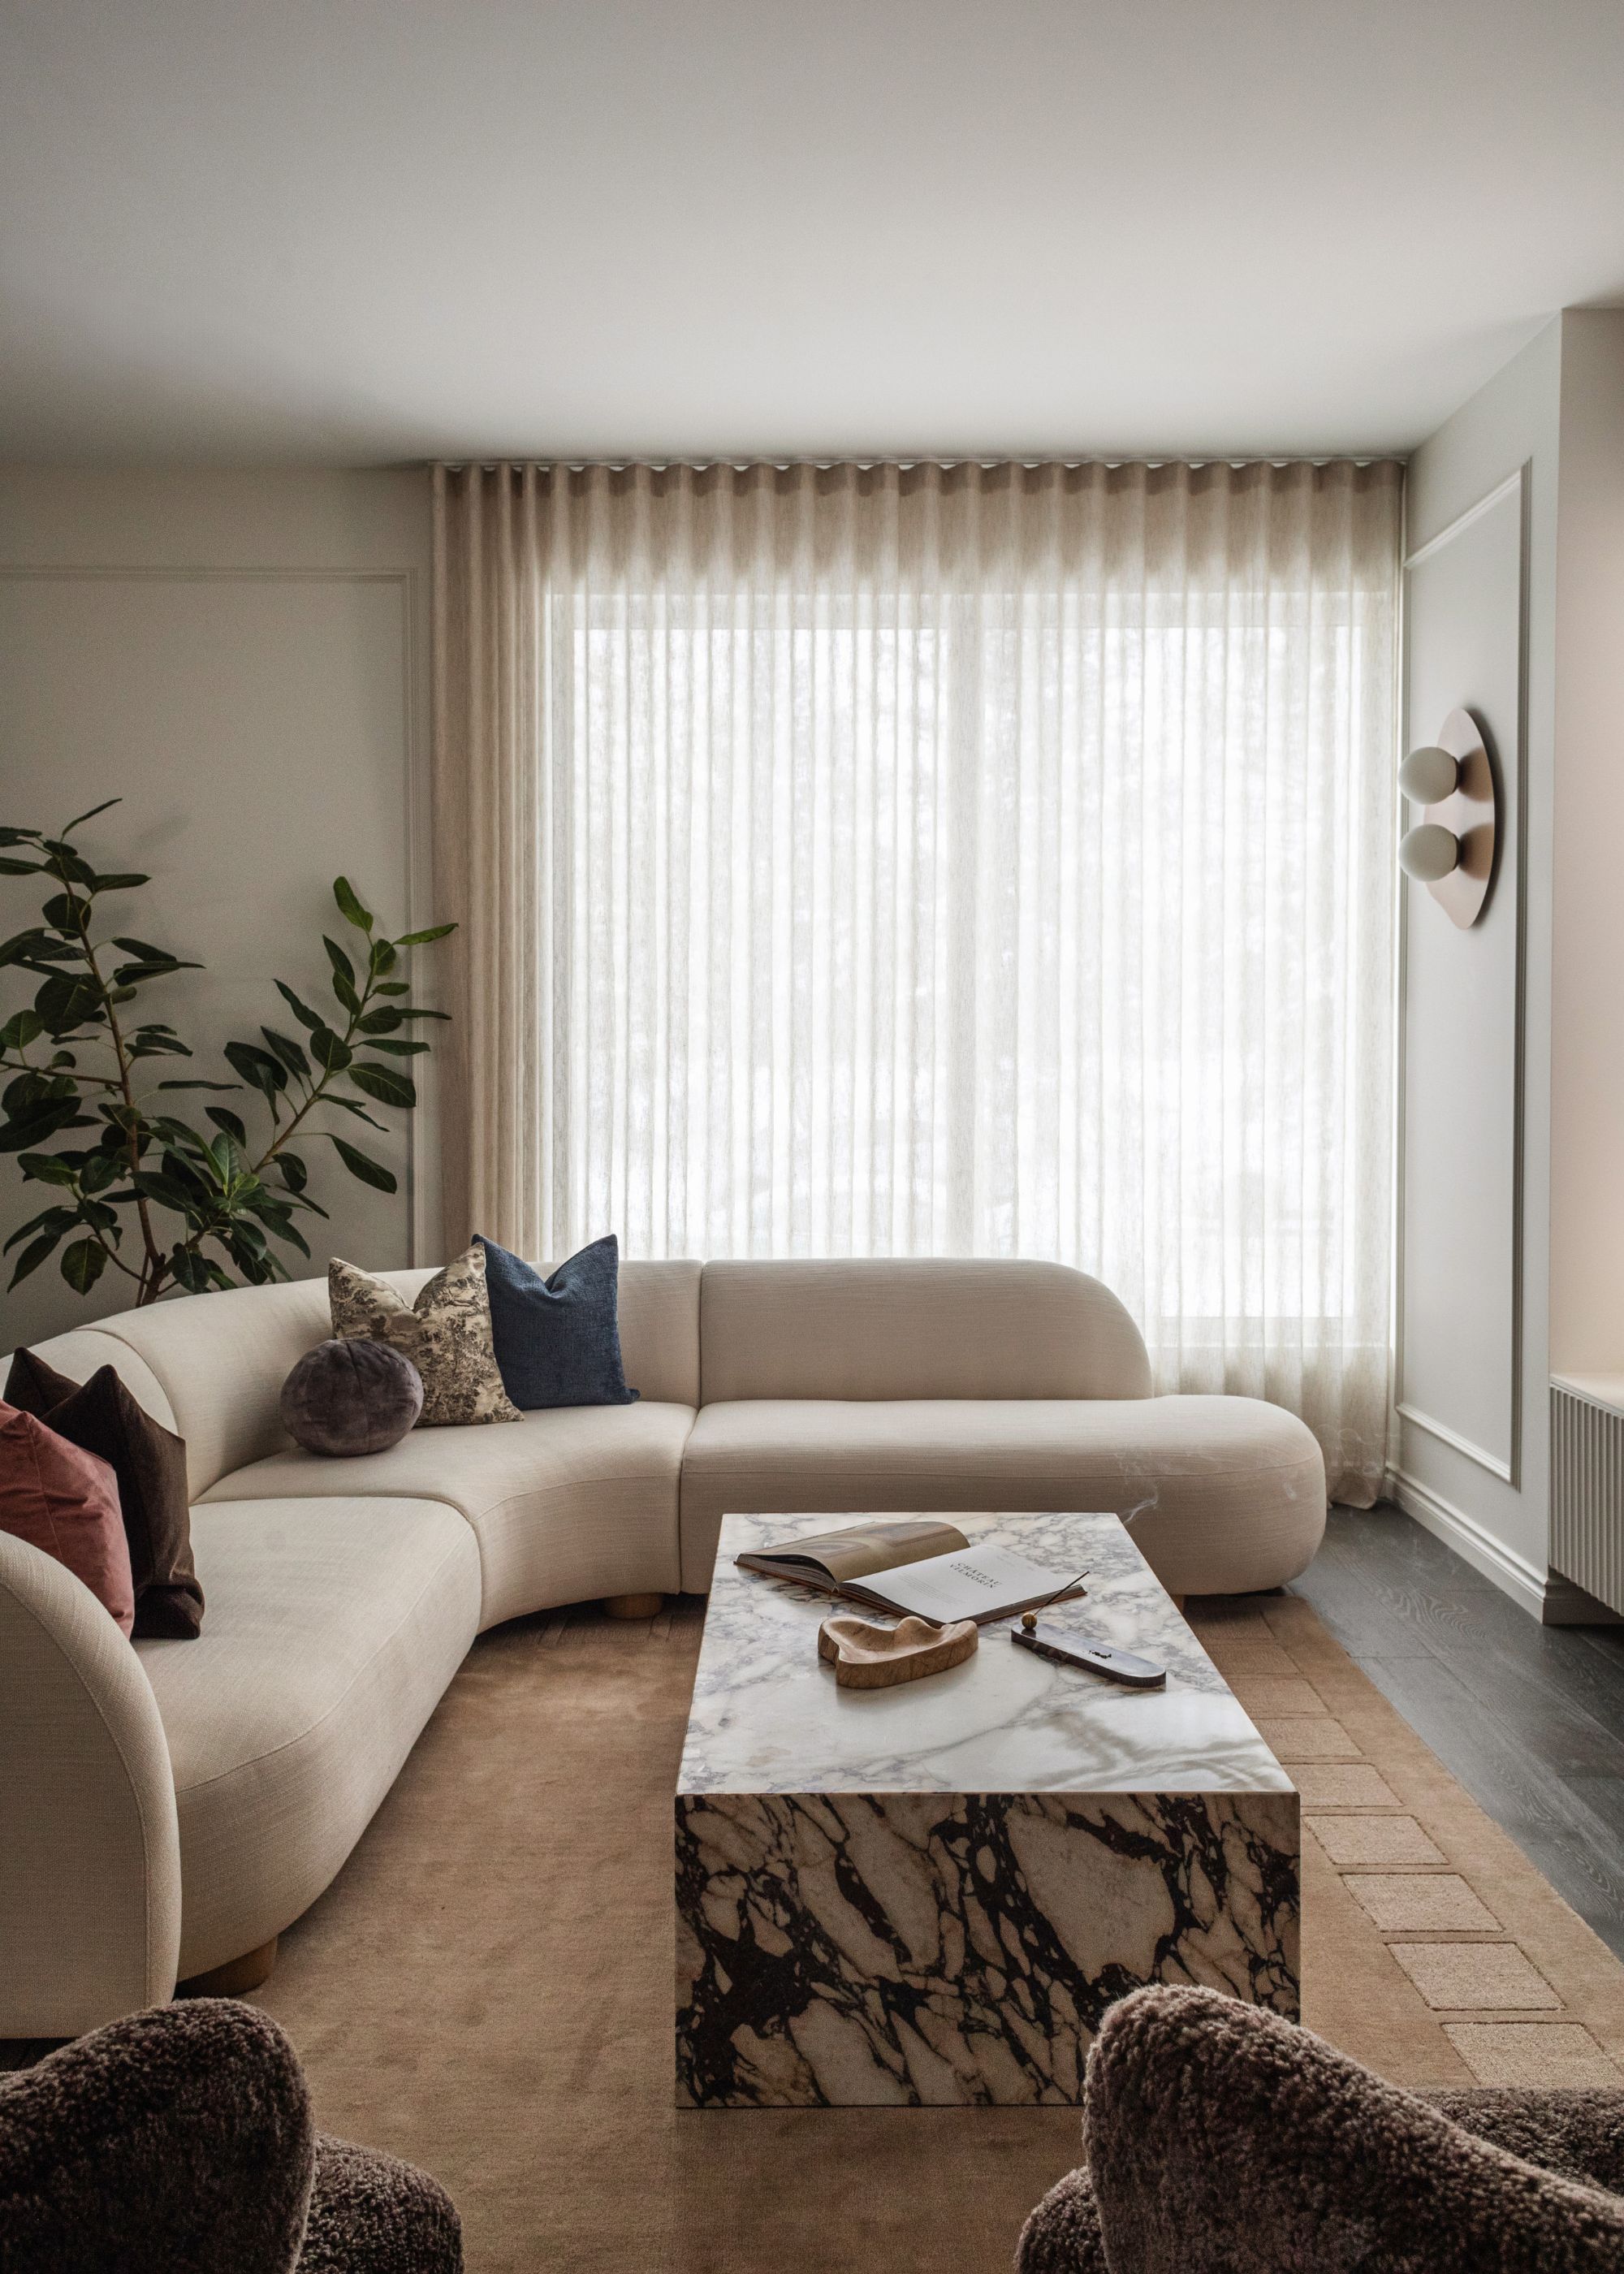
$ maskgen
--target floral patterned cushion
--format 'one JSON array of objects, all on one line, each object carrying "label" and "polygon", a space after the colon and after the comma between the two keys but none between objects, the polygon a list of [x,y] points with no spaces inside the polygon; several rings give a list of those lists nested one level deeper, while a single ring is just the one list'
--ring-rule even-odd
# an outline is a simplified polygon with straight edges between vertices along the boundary
[{"label": "floral patterned cushion", "polygon": [[335,1336],[343,1338],[357,1337],[389,1344],[412,1361],[423,1381],[424,1402],[418,1426],[431,1427],[519,1420],[523,1417],[508,1397],[495,1358],[483,1249],[477,1244],[429,1280],[411,1305],[385,1282],[339,1258],[329,1263],[329,1296]]}]

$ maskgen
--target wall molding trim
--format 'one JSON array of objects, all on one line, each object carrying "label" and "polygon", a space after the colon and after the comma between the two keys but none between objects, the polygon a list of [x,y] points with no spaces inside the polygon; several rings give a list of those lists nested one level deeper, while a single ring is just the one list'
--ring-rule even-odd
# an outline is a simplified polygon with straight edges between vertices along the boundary
[{"label": "wall molding trim", "polygon": [[1513,1484],[1516,1481],[1512,1464],[1500,1458],[1412,1404],[1400,1400],[1395,1410],[1401,1417],[1505,1482]]},{"label": "wall molding trim", "polygon": [[1507,1594],[1535,1618],[1544,1622],[1550,1575],[1500,1540],[1478,1521],[1403,1472],[1390,1468],[1387,1479],[1387,1495],[1399,1508]]},{"label": "wall molding trim", "polygon": [[[1518,503],[1516,779],[1515,806],[1515,864],[1499,889],[1509,885],[1515,892],[1511,1198],[1512,1228],[1509,1305],[1509,1374],[1506,1388],[1509,1457],[1503,1460],[1404,1398],[1405,1276],[1408,986],[1408,898],[1401,892],[1398,908],[1395,1210],[1394,1374],[1396,1412],[1517,1492],[1522,1490],[1524,1427],[1525,1279],[1527,904],[1530,619],[1532,552],[1530,463],[1525,460],[1402,560],[1404,576],[1436,554],[1508,499]],[[1402,739],[1407,749],[1413,738],[1409,707],[1408,633],[1405,629]],[[1494,754],[1503,784],[1504,752]]]},{"label": "wall molding trim", "polygon": [[1520,464],[1515,470],[1447,523],[1432,537],[1405,556],[1402,566],[1407,570],[1419,564],[1462,532],[1467,527],[1487,513],[1506,496],[1520,490],[1523,483],[1526,467]]}]

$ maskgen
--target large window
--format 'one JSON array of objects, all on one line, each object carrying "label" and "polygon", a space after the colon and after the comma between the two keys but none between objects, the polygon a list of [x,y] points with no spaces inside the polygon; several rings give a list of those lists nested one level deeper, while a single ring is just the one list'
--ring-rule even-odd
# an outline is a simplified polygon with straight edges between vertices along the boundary
[{"label": "large window", "polygon": [[1366,1495],[1378,1480],[1386,1417],[1391,1141],[1392,809],[1398,469],[1304,466],[500,471],[442,482],[442,803],[466,845],[473,1016],[467,1205],[481,1227],[545,1255],[613,1228],[635,1255],[981,1254],[1056,1256],[1104,1277],[1141,1320],[1162,1387],[1266,1393],[1301,1411],[1326,1442],[1335,1487]]}]

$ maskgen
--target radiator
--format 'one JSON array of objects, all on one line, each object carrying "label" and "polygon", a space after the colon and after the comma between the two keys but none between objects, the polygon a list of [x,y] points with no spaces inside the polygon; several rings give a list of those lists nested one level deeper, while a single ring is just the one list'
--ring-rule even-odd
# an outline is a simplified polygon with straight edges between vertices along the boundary
[{"label": "radiator", "polygon": [[1552,1529],[1550,1559],[1552,1569],[1617,1612],[1624,1613],[1624,1376],[1553,1378],[1552,1383]]}]

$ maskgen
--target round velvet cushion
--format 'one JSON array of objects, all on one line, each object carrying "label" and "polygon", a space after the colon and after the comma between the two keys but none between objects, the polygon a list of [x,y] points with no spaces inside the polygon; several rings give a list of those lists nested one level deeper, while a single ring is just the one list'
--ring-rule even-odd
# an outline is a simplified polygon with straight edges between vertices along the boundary
[{"label": "round velvet cushion", "polygon": [[418,1371],[409,1358],[387,1344],[357,1337],[324,1341],[302,1357],[287,1377],[279,1397],[282,1425],[304,1449],[322,1456],[353,1457],[381,1451],[399,1442],[416,1424],[424,1405],[424,1386]]}]

